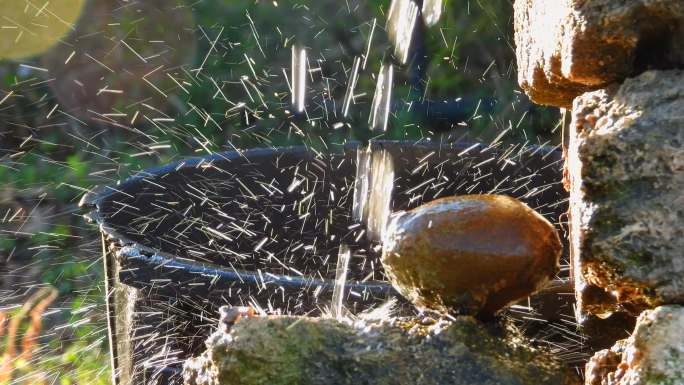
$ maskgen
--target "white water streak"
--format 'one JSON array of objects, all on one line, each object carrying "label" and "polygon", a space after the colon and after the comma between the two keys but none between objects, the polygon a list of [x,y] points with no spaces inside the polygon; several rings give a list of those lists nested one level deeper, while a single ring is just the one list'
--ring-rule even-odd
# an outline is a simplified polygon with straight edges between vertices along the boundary
[{"label": "white water streak", "polygon": [[355,57],[351,72],[348,81],[348,85],[343,103],[343,117],[348,117],[350,106],[354,98],[354,94],[358,80],[360,63],[361,63],[361,57]]},{"label": "white water streak", "polygon": [[291,70],[292,84],[292,104],[295,111],[299,113],[303,112],[305,108],[306,86],[306,77],[307,55],[306,49],[293,44],[292,49],[292,66]]},{"label": "white water streak", "polygon": [[344,288],[345,288],[351,252],[349,248],[346,244],[341,244],[339,250],[336,271],[336,276],[333,290],[332,303],[332,316],[337,319],[340,319],[344,317],[344,309],[343,305],[344,293]]},{"label": "white water streak", "polygon": [[406,64],[409,55],[410,45],[419,12],[419,7],[411,0],[393,0],[391,5],[389,11],[386,29],[393,44],[395,49],[395,55],[401,64]]},{"label": "white water streak", "polygon": [[378,74],[375,92],[372,104],[372,108],[369,118],[369,125],[371,130],[376,131],[387,131],[388,126],[391,103],[393,83],[393,64],[383,64]]},{"label": "white water streak", "polygon": [[422,8],[422,17],[424,22],[427,27],[431,27],[437,24],[441,18],[443,5],[443,0],[424,0]]},{"label": "white water streak", "polygon": [[380,241],[385,231],[391,211],[391,198],[394,185],[394,162],[391,154],[383,149],[359,149],[357,157],[357,173],[353,209],[353,215],[355,220],[366,224],[369,240]]}]

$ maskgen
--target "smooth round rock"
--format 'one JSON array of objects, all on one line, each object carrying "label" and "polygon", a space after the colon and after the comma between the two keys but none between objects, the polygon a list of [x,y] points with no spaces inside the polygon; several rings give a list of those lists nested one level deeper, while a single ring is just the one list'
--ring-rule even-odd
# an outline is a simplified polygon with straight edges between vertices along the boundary
[{"label": "smooth round rock", "polygon": [[490,316],[510,303],[530,295],[542,287],[557,272],[562,245],[555,227],[543,217],[523,203],[511,197],[496,195],[471,195],[439,199],[406,212],[395,214],[385,234],[382,261],[389,280],[400,293],[420,308],[429,309],[445,313]]}]

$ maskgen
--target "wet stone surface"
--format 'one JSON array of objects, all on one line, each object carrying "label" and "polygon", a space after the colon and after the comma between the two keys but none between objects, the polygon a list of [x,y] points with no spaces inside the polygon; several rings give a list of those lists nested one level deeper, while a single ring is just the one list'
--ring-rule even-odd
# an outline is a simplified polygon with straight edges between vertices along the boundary
[{"label": "wet stone surface", "polygon": [[208,339],[206,353],[188,361],[183,371],[186,385],[315,384],[347,385],[356,384],[392,384],[519,385],[523,384],[554,385],[578,384],[578,380],[572,372],[564,370],[551,356],[528,347],[517,331],[509,326],[498,324],[485,325],[470,317],[459,317],[451,321],[418,318],[356,321],[288,316],[272,317],[249,317],[246,312],[232,318]]},{"label": "wet stone surface", "polygon": [[495,195],[473,195],[443,198],[395,216],[385,236],[382,262],[389,280],[400,293],[419,307],[457,314],[490,316],[508,304],[531,294],[542,287],[556,273],[562,246],[554,226],[526,205],[513,198]]},{"label": "wet stone surface", "polygon": [[574,98],[584,92],[597,89],[613,82],[618,82],[649,69],[663,69],[682,68],[684,64],[684,46],[680,38],[684,33],[684,3],[680,0],[626,0],[622,1],[606,0],[571,1],[567,0],[516,0],[515,5],[515,36],[520,85],[535,103],[571,107]]}]

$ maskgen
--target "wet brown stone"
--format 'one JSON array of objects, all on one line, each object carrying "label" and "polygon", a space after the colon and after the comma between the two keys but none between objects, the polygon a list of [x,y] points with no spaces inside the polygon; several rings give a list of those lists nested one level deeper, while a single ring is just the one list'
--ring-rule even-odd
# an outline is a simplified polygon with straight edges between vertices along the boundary
[{"label": "wet brown stone", "polygon": [[445,312],[486,316],[491,315],[510,303],[529,295],[542,287],[556,273],[562,248],[559,237],[553,225],[540,215],[521,202],[511,197],[494,195],[474,195],[443,198],[394,216],[385,236],[382,261],[389,279],[400,293],[419,307]]},{"label": "wet brown stone", "polygon": [[618,369],[625,347],[625,341],[618,341],[612,349],[605,349],[598,352],[590,359],[586,365],[585,376],[585,385],[603,385],[605,384],[604,380],[613,372]]},{"label": "wet brown stone", "polygon": [[668,69],[681,68],[684,64],[684,48],[681,37],[684,32],[684,3],[680,0],[516,0],[514,8],[515,37],[519,84],[534,102],[568,108],[572,106],[573,99],[582,93],[604,87],[608,84],[621,81],[649,69]]}]

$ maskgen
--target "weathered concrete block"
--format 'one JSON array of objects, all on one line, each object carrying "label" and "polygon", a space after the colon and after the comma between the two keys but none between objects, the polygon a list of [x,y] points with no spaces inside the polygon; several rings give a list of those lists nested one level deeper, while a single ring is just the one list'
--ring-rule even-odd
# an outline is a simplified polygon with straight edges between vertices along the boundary
[{"label": "weathered concrete block", "polygon": [[185,362],[184,374],[186,385],[214,385],[223,384],[246,385],[267,384],[271,385],[310,384],[351,385],[371,384],[384,385],[436,385],[440,384],[487,385],[552,385],[577,384],[578,380],[573,372],[564,369],[549,356],[529,347],[516,331],[491,325],[487,326],[470,317],[458,317],[453,322],[439,321],[430,324],[417,320],[371,321],[359,324],[328,319],[299,317],[253,317],[236,322],[231,330],[220,330],[210,337],[207,343],[208,350],[201,356]]},{"label": "weathered concrete block", "polygon": [[611,83],[650,69],[684,68],[684,1],[674,0],[515,0],[515,37],[520,86],[536,103],[567,107],[571,107],[573,98],[584,92],[597,89]]},{"label": "weathered concrete block", "polygon": [[598,352],[586,365],[585,378],[585,385],[669,385],[684,384],[684,308],[680,306],[663,306],[643,313],[639,318],[633,334],[626,340],[618,341],[611,349]]},{"label": "weathered concrete block", "polygon": [[[568,154],[568,170],[570,178],[571,227],[570,232],[571,253],[576,281],[587,283],[579,286],[579,300],[590,297],[582,288],[598,287],[613,295],[622,306],[634,311],[665,304],[684,303],[684,70],[649,71],[618,86],[585,94],[575,99]],[[613,312],[614,305],[602,299],[592,304],[581,304],[582,310],[597,314]]]}]

